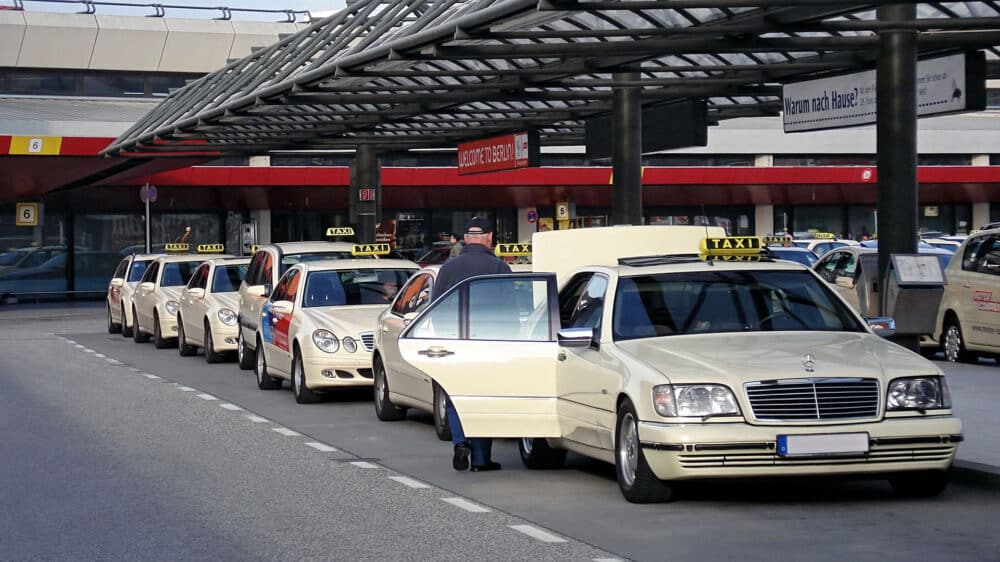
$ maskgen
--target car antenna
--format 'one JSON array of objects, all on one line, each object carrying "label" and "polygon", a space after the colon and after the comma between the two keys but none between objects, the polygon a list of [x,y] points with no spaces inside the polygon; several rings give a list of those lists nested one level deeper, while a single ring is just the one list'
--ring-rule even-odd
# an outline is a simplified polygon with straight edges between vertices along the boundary
[{"label": "car antenna", "polygon": [[[710,237],[709,229],[707,212],[706,212],[704,203],[702,202],[700,206],[703,214],[702,216],[705,222],[704,226],[706,233],[706,239]],[[710,266],[714,266],[713,259],[705,259],[706,263]]]}]

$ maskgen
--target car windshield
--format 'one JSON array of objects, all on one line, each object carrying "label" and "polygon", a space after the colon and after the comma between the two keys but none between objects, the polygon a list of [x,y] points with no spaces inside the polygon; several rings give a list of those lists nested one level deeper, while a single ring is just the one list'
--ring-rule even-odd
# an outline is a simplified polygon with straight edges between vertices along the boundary
[{"label": "car windshield", "polygon": [[806,265],[810,267],[818,261],[818,257],[813,253],[809,251],[796,251],[779,248],[770,247],[769,250],[773,255],[779,259],[789,260]]},{"label": "car windshield", "polygon": [[128,278],[128,282],[136,282],[140,281],[151,260],[134,260]]},{"label": "car windshield", "polygon": [[203,261],[199,260],[198,261],[180,262],[173,262],[165,263],[160,283],[160,287],[182,286],[187,284],[194,271]]},{"label": "car windshield", "polygon": [[350,251],[330,251],[309,253],[285,254],[282,256],[281,269],[281,275],[290,267],[296,264],[324,260],[349,259],[355,258]]},{"label": "car windshield", "polygon": [[248,266],[244,264],[239,265],[233,265],[217,266],[214,271],[214,276],[212,284],[212,293],[233,292],[238,291],[242,280],[246,273]]},{"label": "car windshield", "polygon": [[15,250],[0,254],[0,266],[9,266],[16,265],[18,261],[28,254],[30,250]]},{"label": "car windshield", "polygon": [[347,269],[343,270],[315,271],[308,274],[303,301],[303,307],[379,304],[387,305],[392,301],[399,289],[415,271],[411,269]]},{"label": "car windshield", "polygon": [[729,332],[786,331],[866,331],[857,319],[820,280],[807,270],[731,271],[669,273],[620,278],[616,293],[613,320],[613,336],[616,341],[648,337]]},{"label": "car windshield", "polygon": [[441,245],[434,247],[422,256],[417,259],[419,263],[427,265],[440,264],[447,260],[450,255],[451,245]]}]

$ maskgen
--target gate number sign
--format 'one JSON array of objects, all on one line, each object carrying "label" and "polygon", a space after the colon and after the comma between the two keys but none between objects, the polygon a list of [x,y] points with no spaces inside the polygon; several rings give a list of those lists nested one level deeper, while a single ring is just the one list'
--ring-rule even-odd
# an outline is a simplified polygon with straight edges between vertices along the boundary
[{"label": "gate number sign", "polygon": [[15,226],[38,226],[39,204],[37,203],[16,203],[16,213]]}]

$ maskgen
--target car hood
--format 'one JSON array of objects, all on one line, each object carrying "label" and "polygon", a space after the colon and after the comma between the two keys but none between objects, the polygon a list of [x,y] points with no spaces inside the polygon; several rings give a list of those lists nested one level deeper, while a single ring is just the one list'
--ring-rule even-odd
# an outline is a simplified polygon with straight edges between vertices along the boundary
[{"label": "car hood", "polygon": [[318,328],[330,330],[339,337],[346,335],[356,336],[363,332],[372,332],[377,328],[379,315],[387,308],[381,305],[360,305],[354,306],[312,307],[301,309],[304,316]]},{"label": "car hood", "polygon": [[671,383],[692,383],[725,382],[735,387],[751,381],[793,378],[855,377],[875,378],[885,381],[902,376],[942,374],[935,365],[916,354],[870,333],[832,332],[775,332],[759,333],[714,334],[693,336],[673,336],[618,342],[618,348],[663,374]]},{"label": "car hood", "polygon": [[213,293],[213,296],[217,305],[221,308],[228,308],[234,311],[234,312],[239,311],[239,292],[227,292],[225,293]]}]

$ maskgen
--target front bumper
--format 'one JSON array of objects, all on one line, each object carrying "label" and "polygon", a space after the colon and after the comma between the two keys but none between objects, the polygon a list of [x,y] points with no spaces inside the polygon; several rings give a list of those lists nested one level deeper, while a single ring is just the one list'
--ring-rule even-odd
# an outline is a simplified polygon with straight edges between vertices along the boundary
[{"label": "front bumper", "polygon": [[309,389],[313,390],[327,388],[373,386],[372,353],[359,351],[353,354],[348,354],[341,352],[330,354],[320,352],[314,355],[303,356],[303,366],[305,371],[306,383]]},{"label": "front bumper", "polygon": [[239,325],[227,325],[218,320],[214,321],[209,320],[209,328],[212,332],[212,338],[214,351],[219,352],[237,351],[238,344]]},{"label": "front bumper", "polygon": [[178,324],[176,315],[170,314],[167,312],[165,306],[157,306],[161,332],[161,338],[168,339],[176,338],[178,335]]},{"label": "front bumper", "polygon": [[[701,478],[857,474],[923,470],[945,470],[952,464],[961,435],[962,425],[958,418],[944,415],[924,418],[887,418],[879,422],[815,426],[754,426],[746,424],[667,424],[655,422],[640,422],[638,430],[642,448],[650,468],[659,479],[678,480]],[[869,452],[861,454],[793,457],[780,456],[777,452],[777,436],[844,433],[867,432],[869,436]]]}]

